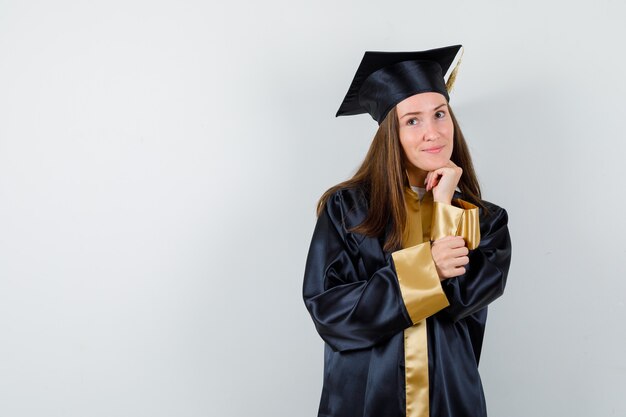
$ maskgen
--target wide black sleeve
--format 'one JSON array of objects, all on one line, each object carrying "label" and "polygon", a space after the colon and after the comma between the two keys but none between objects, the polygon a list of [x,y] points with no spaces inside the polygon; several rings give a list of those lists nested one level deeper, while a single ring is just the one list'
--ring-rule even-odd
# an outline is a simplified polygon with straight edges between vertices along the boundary
[{"label": "wide black sleeve", "polygon": [[325,209],[318,219],[312,238],[305,269],[303,288],[303,296],[305,304],[322,339],[335,351],[341,351],[371,347],[380,341],[386,339],[412,325],[411,320],[403,301],[392,257],[388,253],[381,254],[380,268],[368,273],[364,265],[363,257],[367,256],[360,247],[361,239],[346,230],[347,217],[355,209],[343,200],[341,193],[335,193],[327,203]]},{"label": "wide black sleeve", "polygon": [[480,230],[481,238],[479,246],[469,254],[469,263],[466,267],[466,273],[460,276],[442,281],[442,286],[451,305],[441,312],[447,314],[455,321],[461,319],[482,309],[504,293],[511,257],[511,242],[508,227],[508,215],[506,210],[493,204],[489,204],[491,215],[480,218]]}]

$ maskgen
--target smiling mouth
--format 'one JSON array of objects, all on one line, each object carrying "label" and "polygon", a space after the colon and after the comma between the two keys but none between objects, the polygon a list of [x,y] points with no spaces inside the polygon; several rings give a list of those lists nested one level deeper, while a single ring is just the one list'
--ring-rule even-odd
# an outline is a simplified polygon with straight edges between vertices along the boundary
[{"label": "smiling mouth", "polygon": [[439,153],[443,147],[444,146],[441,146],[439,147],[427,149],[422,150],[425,152],[432,153]]}]

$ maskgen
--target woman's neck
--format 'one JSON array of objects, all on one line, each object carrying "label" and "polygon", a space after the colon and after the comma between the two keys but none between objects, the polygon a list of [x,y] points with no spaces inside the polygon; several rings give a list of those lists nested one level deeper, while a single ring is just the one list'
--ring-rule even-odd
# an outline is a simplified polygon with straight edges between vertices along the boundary
[{"label": "woman's neck", "polygon": [[409,181],[410,186],[424,187],[426,178],[428,172],[420,169],[416,167],[412,167],[411,169],[407,168],[406,171]]}]

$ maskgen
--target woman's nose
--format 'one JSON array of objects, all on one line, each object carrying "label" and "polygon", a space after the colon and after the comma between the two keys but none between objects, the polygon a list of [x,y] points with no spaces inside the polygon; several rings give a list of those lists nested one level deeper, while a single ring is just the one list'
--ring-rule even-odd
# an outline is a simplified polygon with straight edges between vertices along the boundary
[{"label": "woman's nose", "polygon": [[431,121],[427,122],[426,123],[424,134],[424,139],[428,141],[431,141],[437,139],[438,135],[435,124]]}]

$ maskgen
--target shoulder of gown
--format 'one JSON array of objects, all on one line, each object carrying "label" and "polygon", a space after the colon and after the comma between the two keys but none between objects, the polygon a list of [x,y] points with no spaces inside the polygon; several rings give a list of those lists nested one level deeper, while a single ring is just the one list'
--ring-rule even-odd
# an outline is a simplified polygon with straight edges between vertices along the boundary
[{"label": "shoulder of gown", "polygon": [[344,229],[340,232],[348,233],[348,230],[361,224],[365,219],[367,215],[369,204],[369,199],[365,188],[361,186],[350,187],[342,188],[334,192],[327,201],[324,209],[335,222],[342,225]]}]

